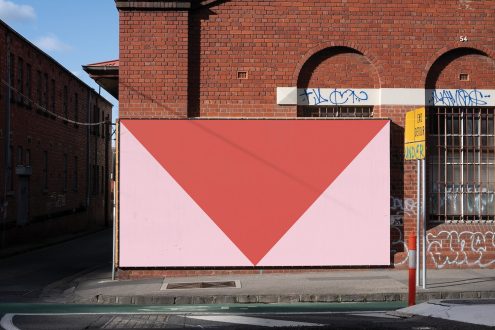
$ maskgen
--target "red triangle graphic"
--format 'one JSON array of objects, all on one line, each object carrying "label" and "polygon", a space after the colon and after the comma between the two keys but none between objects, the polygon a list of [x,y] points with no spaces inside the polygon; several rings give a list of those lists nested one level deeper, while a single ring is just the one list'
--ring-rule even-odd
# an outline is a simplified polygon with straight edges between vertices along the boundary
[{"label": "red triangle graphic", "polygon": [[256,265],[314,202],[388,122],[381,120],[165,120],[123,120],[121,121],[246,256]]}]

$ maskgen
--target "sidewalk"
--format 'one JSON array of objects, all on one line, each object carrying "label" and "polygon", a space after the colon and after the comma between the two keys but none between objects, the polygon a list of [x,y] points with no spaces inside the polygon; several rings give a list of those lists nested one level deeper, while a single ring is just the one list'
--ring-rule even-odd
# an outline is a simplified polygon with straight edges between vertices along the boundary
[{"label": "sidewalk", "polygon": [[[147,305],[168,304],[166,305],[205,304],[263,303],[343,302],[407,301],[408,285],[408,272],[396,270],[334,270],[326,272],[281,274],[241,275],[154,279],[119,281],[111,281],[111,273],[101,269],[81,277],[70,283],[70,288],[64,291],[63,301],[69,303],[134,304]],[[418,288],[417,301],[420,302],[435,299],[446,299],[495,298],[495,271],[492,269],[480,270],[429,270],[427,274],[428,286],[426,290]],[[45,294],[45,301],[61,302],[60,298],[54,300]],[[186,288],[190,286],[211,286],[208,288]]]}]

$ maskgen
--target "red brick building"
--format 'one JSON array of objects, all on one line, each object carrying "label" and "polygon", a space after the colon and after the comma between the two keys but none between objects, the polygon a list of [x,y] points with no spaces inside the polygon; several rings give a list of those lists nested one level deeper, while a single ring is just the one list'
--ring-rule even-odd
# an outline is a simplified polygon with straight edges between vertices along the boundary
[{"label": "red brick building", "polygon": [[406,112],[426,105],[428,116],[427,141],[427,261],[429,267],[495,267],[495,1],[432,1],[416,0],[407,2],[373,1],[175,1],[115,0],[120,16],[119,102],[121,119],[141,118],[156,119],[172,118],[303,117],[367,117],[391,119],[391,264],[400,267],[407,264],[405,241],[416,229],[416,161],[404,161],[404,121]]},{"label": "red brick building", "polygon": [[[0,157],[0,184],[2,188],[0,199],[6,207],[2,209],[2,242],[4,246],[35,242],[46,237],[73,233],[110,224],[111,208],[109,194],[109,177],[111,162],[110,122],[112,105],[70,72],[0,20],[0,43],[2,47],[0,54],[0,74],[1,78],[0,99],[0,139],[2,146]],[[85,123],[103,123],[98,125],[89,126]]]}]

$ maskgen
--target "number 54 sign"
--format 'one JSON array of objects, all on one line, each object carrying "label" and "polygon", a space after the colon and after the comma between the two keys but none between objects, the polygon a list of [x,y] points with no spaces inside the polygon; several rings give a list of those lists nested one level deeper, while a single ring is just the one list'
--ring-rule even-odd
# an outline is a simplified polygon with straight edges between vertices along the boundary
[{"label": "number 54 sign", "polygon": [[425,137],[425,127],[426,121],[425,108],[420,108],[406,113],[405,136],[405,160],[424,159],[426,154]]}]

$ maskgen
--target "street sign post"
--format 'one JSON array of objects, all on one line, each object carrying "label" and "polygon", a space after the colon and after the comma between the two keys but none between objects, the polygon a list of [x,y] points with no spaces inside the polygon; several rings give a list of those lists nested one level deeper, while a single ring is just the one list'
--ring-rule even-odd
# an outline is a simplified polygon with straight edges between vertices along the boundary
[{"label": "street sign post", "polygon": [[426,154],[425,139],[425,122],[426,124],[425,108],[420,108],[406,113],[405,140],[405,159],[408,160],[423,160]]},{"label": "street sign post", "polygon": [[422,277],[419,276],[420,253],[416,253],[416,284],[420,286],[420,279],[422,279],[422,286],[426,290],[426,238],[425,193],[425,175],[426,139],[426,109],[423,107],[406,113],[405,130],[405,147],[404,152],[405,160],[417,160],[417,227],[416,241],[418,249],[420,246],[420,237],[423,236],[422,253]]}]

